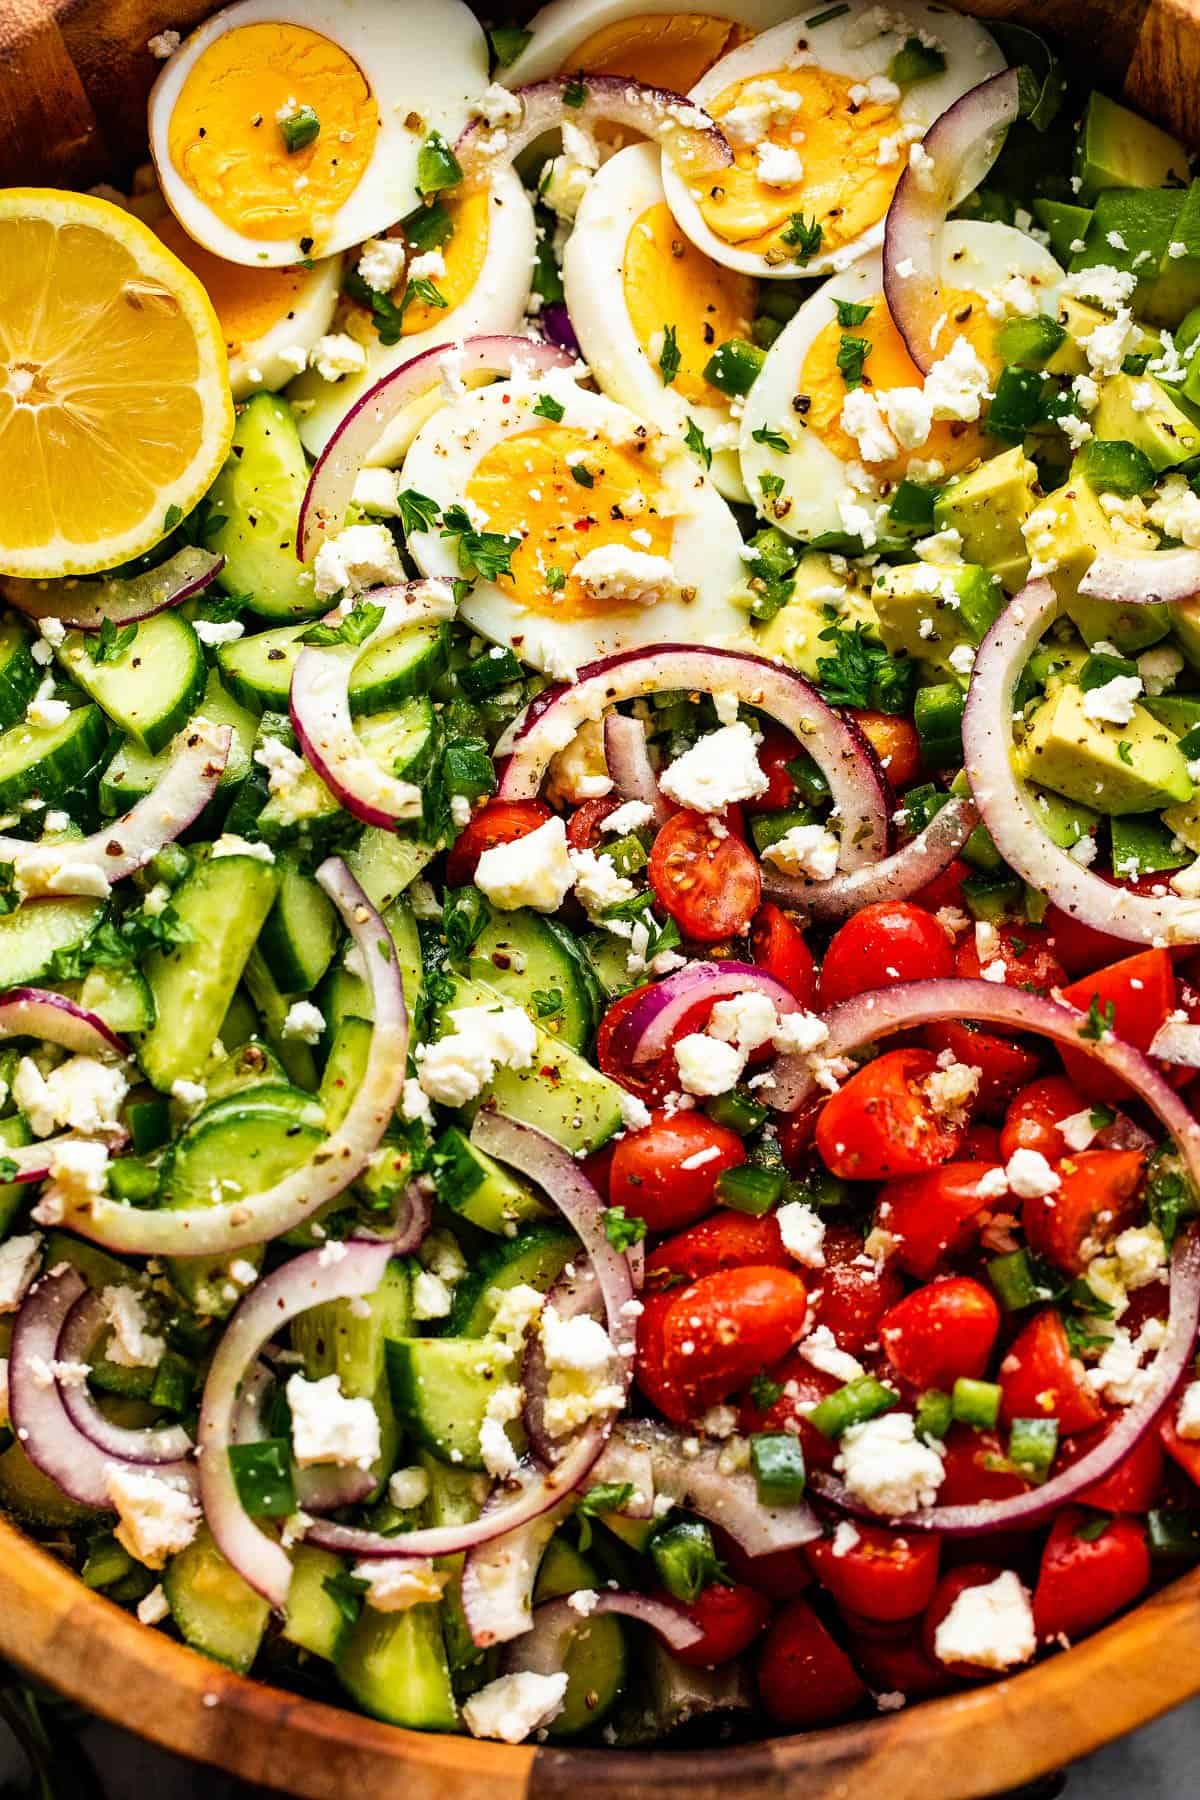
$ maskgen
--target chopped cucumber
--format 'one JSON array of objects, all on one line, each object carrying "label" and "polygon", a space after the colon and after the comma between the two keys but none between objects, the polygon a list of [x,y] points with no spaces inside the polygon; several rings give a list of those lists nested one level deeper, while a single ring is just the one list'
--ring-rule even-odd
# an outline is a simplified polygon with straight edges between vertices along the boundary
[{"label": "chopped cucumber", "polygon": [[72,949],[83,943],[103,914],[103,904],[97,900],[82,898],[28,900],[11,913],[0,915],[0,990],[36,980],[48,974],[56,951]]},{"label": "chopped cucumber", "polygon": [[526,909],[492,913],[471,951],[468,973],[496,989],[501,995],[525,1007],[550,1035],[582,1052],[595,1031],[599,1013],[599,984],[574,935],[554,920]]},{"label": "chopped cucumber", "polygon": [[[447,634],[445,626],[434,623],[419,623],[364,650],[351,673],[349,696],[352,714],[367,714],[394,708],[401,700],[429,692],[446,661]],[[247,707],[287,711],[292,671],[303,647],[304,626],[288,626],[254,634],[219,648],[217,662],[229,687]]]},{"label": "chopped cucumber", "polygon": [[481,1150],[476,1148],[458,1127],[449,1127],[438,1140],[435,1152],[439,1200],[473,1224],[498,1235],[507,1236],[521,1223],[550,1216],[550,1209],[527,1184]]},{"label": "chopped cucumber", "polygon": [[[110,817],[123,813],[158,784],[170,760],[170,747],[154,756],[131,737],[127,737],[120,745],[101,778],[100,791],[101,810]],[[199,707],[204,716],[215,724],[230,724],[232,732],[229,756],[218,787],[227,791],[243,781],[251,766],[251,757],[258,721],[225,690],[216,671],[210,671]]]},{"label": "chopped cucumber", "polygon": [[399,1420],[416,1442],[441,1460],[463,1469],[483,1470],[480,1432],[489,1401],[509,1361],[485,1341],[461,1338],[401,1338],[387,1343],[387,1362],[393,1403]]},{"label": "chopped cucumber", "polygon": [[458,1717],[443,1640],[440,1607],[427,1603],[396,1613],[379,1613],[365,1606],[337,1661],[338,1678],[363,1711],[396,1725],[450,1733],[458,1729]]},{"label": "chopped cucumber", "polygon": [[73,680],[101,707],[109,719],[153,756],[165,748],[194,714],[205,690],[207,672],[202,649],[193,626],[177,611],[163,611],[141,622],[131,643],[113,660],[98,662],[91,656],[98,643],[95,634],[69,633],[56,655]]},{"label": "chopped cucumber", "polygon": [[174,1622],[187,1644],[244,1675],[251,1668],[265,1634],[270,1612],[269,1603],[257,1594],[218,1550],[206,1526],[201,1526],[194,1541],[167,1564],[162,1583]]},{"label": "chopped cucumber", "polygon": [[487,1249],[473,1259],[472,1265],[456,1288],[446,1330],[452,1335],[470,1338],[482,1338],[489,1328],[498,1302],[494,1294],[526,1283],[542,1293],[548,1292],[579,1247],[576,1237],[554,1225],[534,1226]]},{"label": "chopped cucumber", "polygon": [[74,709],[63,723],[49,727],[19,723],[0,734],[0,810],[10,811],[32,797],[50,807],[84,783],[95,770],[104,753],[108,730],[104,714],[95,706],[87,705]]},{"label": "chopped cucumber", "polygon": [[298,561],[295,545],[296,523],[308,478],[307,464],[290,405],[275,394],[261,392],[249,400],[236,420],[231,452],[210,493],[212,518],[223,522],[212,543],[226,558],[217,580],[226,592],[245,597],[245,604],[256,613],[274,619],[307,618],[323,610],[325,603],[316,596],[312,572]]},{"label": "chopped cucumber", "polygon": [[325,1583],[343,1573],[343,1563],[336,1555],[302,1543],[292,1551],[293,1572],[289,1589],[282,1635],[288,1642],[327,1661],[335,1663],[350,1631],[349,1621],[334,1597],[327,1591]]},{"label": "chopped cucumber", "polygon": [[277,862],[278,893],[258,939],[258,950],[277,987],[286,995],[307,994],[316,987],[332,960],[338,937],[338,921],[334,906],[314,879],[302,871],[293,859],[282,857]]},{"label": "chopped cucumber", "polygon": [[292,1346],[304,1357],[305,1375],[312,1381],[336,1373],[345,1396],[372,1400],[379,1418],[381,1438],[381,1461],[376,1475],[384,1479],[394,1463],[399,1441],[399,1430],[388,1377],[386,1347],[390,1339],[402,1339],[412,1328],[411,1276],[407,1262],[392,1260],[375,1292],[366,1300],[366,1311],[355,1301],[335,1300],[312,1308],[291,1321]]}]

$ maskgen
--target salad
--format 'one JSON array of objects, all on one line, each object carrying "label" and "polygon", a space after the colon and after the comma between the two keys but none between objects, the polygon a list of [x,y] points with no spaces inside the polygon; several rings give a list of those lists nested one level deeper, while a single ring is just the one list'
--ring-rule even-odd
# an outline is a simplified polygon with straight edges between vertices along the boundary
[{"label": "salad", "polygon": [[158,36],[147,163],[121,191],[0,193],[0,572],[0,1507],[111,1600],[221,1662],[420,1730],[614,1744],[816,1727],[963,1688],[1058,1654],[1200,1555],[1200,1123],[1200,186],[1178,141],[1101,93],[1077,90],[1038,37],[930,5],[735,0],[711,16],[645,0],[554,0],[525,27],[482,28],[459,0],[336,8],[239,0],[188,37]]}]

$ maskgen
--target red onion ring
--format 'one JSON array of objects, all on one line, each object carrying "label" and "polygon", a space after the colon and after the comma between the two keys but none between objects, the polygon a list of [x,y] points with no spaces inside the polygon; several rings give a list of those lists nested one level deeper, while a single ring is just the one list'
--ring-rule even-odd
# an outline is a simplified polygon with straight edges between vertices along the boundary
[{"label": "red onion ring", "polygon": [[686,96],[668,89],[649,86],[626,77],[589,74],[548,79],[514,90],[522,109],[520,122],[493,128],[481,119],[468,126],[454,146],[467,188],[487,183],[498,162],[512,163],[532,142],[569,122],[586,131],[600,123],[623,125],[660,145],[685,174],[699,177],[729,166],[734,158],[723,133],[709,115]]},{"label": "red onion ring", "polygon": [[978,821],[978,811],[972,800],[951,798],[916,837],[889,856],[872,865],[816,883],[774,872],[765,862],[762,869],[762,891],[766,898],[824,921],[843,920],[864,907],[882,900],[907,899],[945,871],[964,845]]},{"label": "red onion ring", "polygon": [[[384,614],[375,629],[357,646],[304,647],[294,666],[290,688],[290,713],[302,754],[340,805],[363,823],[391,831],[400,821],[422,817],[422,789],[384,769],[365,747],[351,719],[349,688],[353,669],[362,655],[428,615],[421,603],[432,583],[418,580],[405,585],[370,591],[373,604],[383,604]],[[452,583],[433,577],[437,590],[452,596]]]},{"label": "red onion ring", "polygon": [[217,1255],[276,1238],[297,1227],[344,1190],[366,1167],[399,1103],[405,1078],[409,1028],[398,963],[388,930],[341,858],[328,858],[317,871],[317,880],[333,901],[365,963],[375,1020],[363,1078],[341,1124],[314,1152],[309,1161],[271,1187],[231,1204],[151,1211],[101,1197],[68,1208],[65,1223],[81,1235],[118,1253],[149,1255]]},{"label": "red onion ring", "polygon": [[385,1234],[373,1233],[360,1226],[351,1233],[351,1241],[371,1243],[389,1242],[394,1257],[409,1255],[418,1250],[431,1226],[436,1189],[431,1177],[420,1175],[407,1183],[402,1198],[403,1212],[397,1215],[393,1228]]},{"label": "red onion ring", "polygon": [[357,476],[384,430],[405,408],[439,382],[442,359],[450,355],[462,376],[489,374],[501,377],[511,376],[516,362],[539,370],[574,367],[573,358],[553,345],[518,336],[475,336],[458,345],[440,344],[418,355],[382,377],[354,405],[331,436],[311,472],[298,517],[297,552],[301,561],[311,561],[322,543],[342,529]]},{"label": "red onion ring", "polygon": [[78,1054],[125,1058],[131,1053],[126,1041],[110,1029],[99,1016],[59,993],[32,987],[12,988],[0,998],[0,1039],[18,1036],[37,1037]]},{"label": "red onion ring", "polygon": [[586,720],[600,719],[613,704],[665,690],[730,691],[746,705],[763,710],[792,733],[819,765],[829,785],[840,827],[842,869],[849,870],[879,861],[890,847],[891,793],[875,754],[857,726],[830,707],[804,678],[763,658],[729,649],[668,644],[614,654],[579,669],[575,683],[549,687],[536,697],[502,737],[496,751],[510,758],[499,779],[498,794],[503,800],[536,798],[551,757],[568,743]]},{"label": "red onion ring", "polygon": [[565,304],[560,302],[553,302],[543,306],[537,318],[548,341],[577,358],[581,357],[580,345]]},{"label": "red onion ring", "polygon": [[47,845],[9,836],[0,836],[0,861],[12,863],[18,891],[25,896],[65,895],[77,892],[94,893],[86,878],[98,871],[111,886],[144,865],[198,817],[216,790],[228,759],[232,730],[198,717],[178,736],[172,758],[155,788],[135,804],[127,814],[89,837]]},{"label": "red onion ring", "polygon": [[1139,555],[1123,555],[1110,551],[1100,551],[1079,583],[1080,594],[1119,604],[1146,604],[1183,601],[1200,592],[1200,550],[1182,548]]},{"label": "red onion ring", "polygon": [[1004,609],[983,639],[976,656],[962,721],[966,771],[975,801],[1001,856],[1031,887],[1047,895],[1060,909],[1099,931],[1134,942],[1176,944],[1200,941],[1200,902],[1173,895],[1158,898],[1133,893],[1102,880],[1050,841],[1012,767],[1012,721],[1017,683],[1028,657],[1057,611],[1057,596],[1047,580],[1030,582]]},{"label": "red onion ring", "polygon": [[656,1491],[680,1505],[685,1505],[710,1522],[719,1525],[752,1557],[800,1547],[822,1536],[822,1525],[806,1502],[773,1509],[759,1500],[755,1478],[747,1469],[726,1473],[720,1469],[721,1444],[701,1438],[699,1452],[691,1456],[685,1448],[686,1434],[649,1419],[624,1419],[614,1433],[614,1442],[627,1449],[649,1452]]},{"label": "red onion ring", "polygon": [[781,1015],[802,1010],[796,997],[786,985],[756,965],[731,960],[693,963],[642,989],[634,1004],[623,1014],[613,1036],[612,1051],[617,1063],[638,1065],[666,1053],[679,1023],[700,1003],[752,992],[764,993]]},{"label": "red onion ring", "polygon": [[[567,1495],[548,1511],[501,1536],[491,1537],[469,1549],[463,1567],[461,1583],[462,1606],[473,1642],[482,1649],[509,1641],[530,1631],[533,1591],[544,1548],[573,1505],[573,1495]],[[512,1504],[502,1489],[490,1497],[479,1515],[482,1522]],[[536,1488],[541,1477],[535,1469],[525,1465],[515,1477],[525,1489]]]},{"label": "red onion ring", "polygon": [[650,806],[654,815],[653,822],[657,828],[665,823],[672,809],[660,790],[649,756],[645,726],[641,721],[614,711],[607,714],[604,720],[604,743],[605,757],[617,796],[623,801],[638,801]]},{"label": "red onion ring", "polygon": [[1019,110],[1019,70],[1011,68],[969,90],[936,119],[924,137],[924,147],[934,166],[906,167],[896,187],[886,218],[883,254],[884,289],[889,310],[916,366],[927,375],[938,355],[934,345],[935,328],[944,308],[940,278],[942,237],[948,211],[964,194],[976,186],[998,156],[1005,130],[1017,119]]},{"label": "red onion ring", "polygon": [[224,556],[198,547],[185,546],[153,570],[128,578],[110,576],[98,581],[70,578],[51,581],[38,581],[7,577],[0,581],[0,591],[9,604],[34,621],[53,617],[68,628],[97,632],[107,619],[116,625],[138,622],[196,595],[209,585],[224,567]]},{"label": "red onion ring", "polygon": [[[132,1428],[119,1426],[102,1413],[86,1385],[70,1385],[58,1382],[62,1405],[77,1430],[108,1457],[135,1464],[160,1465],[184,1463],[193,1455],[193,1442],[181,1424]],[[88,1362],[95,1342],[106,1322],[101,1299],[88,1290],[71,1306],[59,1338],[56,1357],[61,1362]]]},{"label": "red onion ring", "polygon": [[530,1672],[550,1674],[562,1671],[567,1645],[573,1632],[585,1626],[589,1618],[606,1614],[630,1618],[650,1628],[673,1651],[687,1650],[701,1641],[704,1633],[681,1608],[667,1601],[634,1592],[604,1591],[593,1593],[587,1607],[576,1609],[566,1595],[543,1602],[533,1611],[531,1628],[505,1653],[504,1673]]},{"label": "red onion ring", "polygon": [[[21,1147],[5,1147],[3,1154],[6,1160],[16,1165],[15,1172],[8,1179],[13,1182],[38,1182],[49,1179],[54,1152],[65,1144],[93,1141],[73,1132],[68,1132]],[[122,1128],[111,1128],[106,1131],[105,1141],[110,1150],[123,1146],[127,1141],[128,1133]]]}]

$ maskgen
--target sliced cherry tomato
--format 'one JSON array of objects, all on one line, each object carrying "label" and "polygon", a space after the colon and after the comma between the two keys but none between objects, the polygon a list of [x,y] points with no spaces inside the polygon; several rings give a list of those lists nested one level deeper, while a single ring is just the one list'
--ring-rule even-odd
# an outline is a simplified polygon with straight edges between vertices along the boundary
[{"label": "sliced cherry tomato", "polygon": [[946,1257],[958,1253],[973,1242],[996,1202],[980,1195],[979,1184],[995,1164],[956,1160],[939,1168],[890,1183],[879,1192],[876,1214],[877,1222],[896,1239],[895,1259],[911,1274],[925,1281],[937,1271]]},{"label": "sliced cherry tomato", "polygon": [[[1117,1036],[1145,1052],[1176,1001],[1176,982],[1170,956],[1165,949],[1150,949],[1122,959],[1066,987],[1061,998],[1086,1016],[1094,1006],[1101,1021],[1107,1023],[1111,1006],[1111,1028]],[[1125,1099],[1130,1091],[1125,1083],[1083,1052],[1062,1044],[1058,1049],[1068,1075],[1084,1100],[1109,1103]]]},{"label": "sliced cherry tomato", "polygon": [[916,1290],[889,1310],[880,1323],[880,1340],[894,1372],[914,1389],[937,1388],[949,1391],[958,1377],[977,1379],[986,1371],[999,1329],[1001,1317],[996,1299],[982,1284],[968,1277],[948,1277]]},{"label": "sliced cherry tomato", "polygon": [[697,1412],[745,1386],[755,1373],[780,1359],[802,1334],[807,1310],[807,1289],[798,1275],[768,1266],[748,1266],[710,1274],[672,1293],[662,1321],[662,1355],[665,1377],[693,1400]]},{"label": "sliced cherry tomato", "polygon": [[[1137,1514],[1146,1512],[1158,1499],[1163,1481],[1164,1451],[1159,1436],[1153,1431],[1144,1434],[1109,1474],[1074,1497],[1080,1506],[1113,1513]],[[1112,1415],[1099,1427],[1084,1435],[1068,1438],[1060,1449],[1061,1467],[1068,1467],[1095,1448],[1119,1422],[1119,1415]]]},{"label": "sliced cherry tomato", "polygon": [[886,1051],[859,1069],[823,1106],[816,1127],[816,1145],[829,1171],[845,1179],[880,1180],[917,1173],[946,1162],[955,1154],[966,1124],[940,1115],[922,1089],[936,1069],[936,1059],[930,1052],[913,1047]]},{"label": "sliced cherry tomato", "polygon": [[745,1162],[746,1152],[741,1137],[696,1111],[653,1113],[649,1125],[627,1133],[614,1148],[609,1184],[609,1204],[624,1206],[628,1216],[643,1218],[651,1232],[674,1231],[693,1222],[712,1210],[718,1175]]},{"label": "sliced cherry tomato", "polygon": [[751,1587],[777,1605],[806,1591],[813,1585],[813,1577],[800,1550],[785,1550],[752,1557],[728,1534],[715,1525],[713,1531],[714,1541],[719,1559],[734,1579]]},{"label": "sliced cherry tomato", "polygon": [[1042,1055],[1039,1049],[959,1021],[946,1021],[923,1028],[922,1041],[935,1052],[952,1051],[957,1061],[980,1069],[981,1079],[975,1102],[975,1111],[988,1119],[999,1116],[1018,1089],[1030,1082],[1041,1067]]},{"label": "sliced cherry tomato", "polygon": [[922,760],[920,740],[915,727],[910,720],[902,716],[851,708],[849,714],[872,746],[893,789],[899,792],[912,784],[920,774]]},{"label": "sliced cherry tomato", "polygon": [[704,1633],[699,1641],[672,1654],[691,1667],[715,1667],[739,1655],[759,1636],[771,1615],[771,1602],[749,1585],[714,1582],[702,1590],[695,1601],[688,1603],[675,1602],[663,1591],[655,1596],[687,1616]]},{"label": "sliced cherry tomato", "polygon": [[911,1701],[945,1693],[953,1687],[953,1679],[942,1666],[928,1658],[919,1631],[911,1631],[898,1638],[886,1641],[856,1636],[854,1642],[855,1660],[876,1693],[902,1693]]},{"label": "sliced cherry tomato", "polygon": [[926,1653],[954,1676],[967,1680],[995,1679],[998,1671],[979,1664],[962,1661],[943,1661],[938,1656],[936,1646],[937,1630],[961,1594],[972,1587],[990,1585],[1006,1571],[995,1563],[972,1562],[950,1571],[940,1579],[924,1620],[923,1640]]},{"label": "sliced cherry tomato", "polygon": [[754,814],[790,807],[794,804],[796,790],[795,781],[785,766],[801,755],[801,748],[796,738],[778,726],[767,725],[756,753],[759,766],[768,781],[767,790],[744,803],[747,812]]},{"label": "sliced cherry tomato", "polygon": [[902,1296],[903,1282],[899,1272],[888,1263],[880,1265],[865,1255],[862,1237],[855,1228],[829,1225],[822,1246],[825,1262],[818,1289],[813,1296],[815,1318],[832,1332],[839,1347],[855,1357],[877,1342],[880,1319]]},{"label": "sliced cherry tomato", "polygon": [[805,1553],[817,1581],[830,1592],[841,1607],[869,1620],[892,1621],[909,1619],[924,1611],[931,1598],[937,1581],[941,1540],[935,1537],[916,1533],[907,1534],[864,1523],[856,1523],[857,1540],[848,1546],[835,1547],[835,1539],[827,1538],[806,1545]]},{"label": "sliced cherry tomato", "polygon": [[947,976],[954,972],[954,953],[945,932],[929,912],[908,902],[881,901],[864,907],[843,924],[830,941],[821,969],[819,989],[822,1009],[865,991],[897,982]]},{"label": "sliced cherry tomato", "polygon": [[763,1641],[757,1668],[759,1695],[765,1710],[777,1724],[790,1728],[804,1728],[835,1723],[851,1715],[867,1699],[867,1691],[849,1659],[803,1597],[792,1601],[777,1614]]},{"label": "sliced cherry tomato", "polygon": [[1185,1439],[1179,1434],[1178,1425],[1179,1396],[1175,1395],[1159,1417],[1158,1428],[1160,1440],[1167,1453],[1195,1486],[1200,1487],[1200,1439]]},{"label": "sliced cherry tomato", "polygon": [[1086,1431],[1102,1422],[1104,1414],[1097,1400],[1083,1379],[1082,1368],[1072,1356],[1062,1319],[1052,1307],[1037,1312],[1011,1345],[1000,1366],[999,1381],[1001,1389],[1000,1420],[1007,1426],[1015,1419],[1057,1418],[1061,1434]]},{"label": "sliced cherry tomato", "polygon": [[661,1101],[669,1093],[678,1089],[679,1081],[677,1063],[669,1050],[653,1060],[634,1067],[626,1057],[617,1056],[613,1046],[614,1037],[624,1018],[645,992],[644,985],[618,997],[607,1008],[601,1019],[597,1032],[595,1052],[596,1062],[603,1073],[650,1104]]},{"label": "sliced cherry tomato", "polygon": [[1058,1128],[1060,1122],[1082,1110],[1080,1093],[1064,1076],[1052,1075],[1037,1079],[1015,1095],[1007,1111],[1001,1137],[1001,1156],[1005,1163],[1019,1147],[1039,1151],[1048,1161],[1056,1162],[1069,1153],[1069,1147]]},{"label": "sliced cherry tomato", "polygon": [[1072,980],[1120,959],[1128,954],[1129,946],[1127,941],[1099,931],[1066,913],[1052,903],[1047,908],[1043,922],[1049,944]]},{"label": "sliced cherry tomato", "polygon": [[795,1259],[784,1249],[777,1221],[772,1215],[757,1218],[731,1211],[719,1212],[662,1242],[646,1259],[647,1285],[652,1290],[670,1276],[682,1276],[691,1281],[727,1269],[749,1265],[770,1266],[795,1272]]},{"label": "sliced cherry tomato", "polygon": [[1143,1526],[1128,1518],[1113,1518],[1096,1529],[1091,1515],[1081,1508],[1067,1507],[1056,1516],[1044,1548],[1033,1600],[1034,1619],[1039,1638],[1045,1643],[1061,1635],[1070,1640],[1089,1632],[1131,1603],[1150,1585],[1151,1567]]},{"label": "sliced cherry tomato", "polygon": [[553,816],[550,808],[537,800],[505,801],[492,799],[474,814],[449,851],[446,866],[446,885],[451,888],[466,886],[472,882],[480,858],[485,850],[520,839],[536,830]]},{"label": "sliced cherry tomato", "polygon": [[1000,1132],[994,1126],[974,1121],[969,1126],[960,1145],[960,1156],[964,1161],[979,1162],[996,1165],[1005,1160],[1002,1154]]},{"label": "sliced cherry tomato", "polygon": [[1081,1275],[1100,1245],[1137,1221],[1140,1215],[1139,1189],[1146,1160],[1144,1153],[1137,1150],[1092,1150],[1079,1153],[1059,1162],[1059,1187],[1048,1195],[1026,1198],[1022,1203],[1022,1222],[1030,1248],[1070,1274]]},{"label": "sliced cherry tomato", "polygon": [[1045,929],[1034,925],[1002,925],[995,927],[990,947],[981,955],[977,933],[966,935],[959,940],[955,956],[956,971],[960,976],[979,979],[985,967],[992,968],[998,960],[1005,970],[1005,981],[1015,987],[1044,994],[1066,982],[1066,973],[1047,940]]},{"label": "sliced cherry tomato", "polygon": [[1028,1480],[1008,1468],[1005,1446],[998,1434],[973,1428],[963,1424],[953,1424],[944,1440],[943,1479],[938,1491],[938,1504],[945,1506],[963,1505],[968,1506],[1005,1499],[1026,1491],[1029,1485]]},{"label": "sliced cherry tomato", "polygon": [[691,1402],[666,1373],[663,1362],[663,1327],[675,1294],[671,1291],[658,1293],[647,1290],[642,1297],[642,1311],[636,1321],[636,1350],[634,1364],[635,1379],[640,1390],[665,1417],[677,1424],[687,1423],[691,1415]]},{"label": "sliced cherry tomato", "polygon": [[704,815],[684,809],[672,816],[656,835],[649,862],[648,877],[658,901],[677,922],[683,935],[694,942],[711,943],[744,933],[760,904],[761,876],[757,859],[742,839],[724,825],[718,832]]},{"label": "sliced cherry tomato", "polygon": [[746,1434],[790,1431],[800,1439],[806,1469],[832,1470],[837,1453],[837,1443],[809,1424],[807,1411],[842,1386],[841,1381],[810,1364],[798,1351],[792,1351],[764,1374],[764,1379],[778,1394],[767,1404],[762,1404],[762,1389],[751,1389],[742,1396],[739,1417],[740,1429]]},{"label": "sliced cherry tomato", "polygon": [[960,858],[955,858],[940,875],[936,877],[911,897],[912,903],[932,913],[946,907],[962,912],[966,911],[962,884],[973,872],[970,866]]},{"label": "sliced cherry tomato", "polygon": [[601,840],[601,825],[621,804],[614,796],[585,800],[571,815],[566,824],[566,836],[569,847],[578,850],[595,849]]},{"label": "sliced cherry tomato", "polygon": [[758,910],[750,930],[750,948],[754,963],[783,983],[804,1007],[812,1008],[816,997],[816,973],[814,960],[796,921],[774,904],[766,903]]}]

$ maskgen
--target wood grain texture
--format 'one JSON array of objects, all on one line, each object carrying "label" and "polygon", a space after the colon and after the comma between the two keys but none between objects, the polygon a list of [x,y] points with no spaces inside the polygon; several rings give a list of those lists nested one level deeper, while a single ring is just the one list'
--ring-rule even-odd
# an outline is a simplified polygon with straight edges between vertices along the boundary
[{"label": "wood grain texture", "polygon": [[[137,1621],[81,1584],[71,1572],[0,1519],[0,1654],[105,1717],[186,1756],[304,1800],[337,1800],[368,1791],[374,1800],[619,1800],[829,1800],[969,1800],[1029,1781],[1200,1693],[1200,1569],[1072,1650],[1014,1678],[878,1719],[797,1737],[709,1752],[536,1751],[403,1731],[236,1676]],[[144,150],[144,100],[158,68],[145,43],[157,30],[186,29],[210,10],[209,0],[0,0],[0,183],[85,183],[123,176]],[[962,0],[961,11],[1036,26],[1079,44],[1091,79],[1200,144],[1200,0]]]}]

